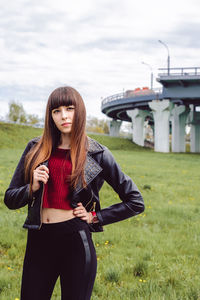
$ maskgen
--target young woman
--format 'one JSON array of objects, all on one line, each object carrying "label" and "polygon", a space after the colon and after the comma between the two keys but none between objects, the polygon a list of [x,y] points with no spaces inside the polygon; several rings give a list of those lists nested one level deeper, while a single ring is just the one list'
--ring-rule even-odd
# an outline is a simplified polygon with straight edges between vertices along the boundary
[{"label": "young woman", "polygon": [[[17,166],[9,187],[6,192],[4,201],[8,208],[15,209],[28,205],[28,215],[23,226],[28,229],[28,236],[22,276],[21,295],[21,300],[50,300],[57,278],[60,277],[62,300],[90,300],[96,273],[96,255],[90,232],[104,231],[102,226],[125,219],[143,212],[144,206],[142,197],[136,186],[130,178],[122,172],[108,149],[86,135],[85,131],[86,119],[86,113],[83,101],[79,93],[71,87],[61,87],[53,91],[48,100],[46,112],[44,132],[42,137],[31,140],[28,144]],[[105,179],[119,195],[121,202],[103,209],[100,208],[99,191],[103,184]]]}]

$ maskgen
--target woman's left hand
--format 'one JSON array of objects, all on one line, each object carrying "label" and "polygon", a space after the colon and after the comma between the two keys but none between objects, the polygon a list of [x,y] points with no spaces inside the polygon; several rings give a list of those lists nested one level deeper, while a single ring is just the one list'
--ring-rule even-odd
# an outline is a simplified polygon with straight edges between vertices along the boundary
[{"label": "woman's left hand", "polygon": [[92,221],[92,217],[91,213],[87,212],[85,208],[82,204],[81,202],[77,203],[78,206],[73,210],[73,215],[74,213],[75,217],[81,218],[79,219],[86,221],[87,223],[91,223]]}]

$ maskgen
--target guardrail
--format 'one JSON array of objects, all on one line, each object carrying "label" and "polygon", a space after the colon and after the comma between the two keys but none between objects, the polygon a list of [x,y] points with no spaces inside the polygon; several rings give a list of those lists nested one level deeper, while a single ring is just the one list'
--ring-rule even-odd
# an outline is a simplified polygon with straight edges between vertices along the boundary
[{"label": "guardrail", "polygon": [[159,73],[158,72],[158,76],[200,76],[200,67],[184,67],[180,68],[169,68],[171,69],[165,68],[159,68],[159,70],[164,71],[166,71],[167,72]]},{"label": "guardrail", "polygon": [[130,95],[127,95],[127,92],[124,92],[112,95],[105,98],[102,102],[102,106],[113,101],[115,101],[121,99],[134,98],[140,96],[148,95],[148,96],[157,94],[162,93],[162,89],[160,88],[156,88],[152,89],[145,90],[139,89],[141,90],[134,93],[134,89]]}]

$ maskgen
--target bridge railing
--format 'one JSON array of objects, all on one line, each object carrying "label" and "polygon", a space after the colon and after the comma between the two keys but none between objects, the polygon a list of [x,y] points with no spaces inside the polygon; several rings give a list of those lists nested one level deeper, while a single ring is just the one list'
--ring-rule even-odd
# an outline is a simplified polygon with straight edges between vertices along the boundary
[{"label": "bridge railing", "polygon": [[104,105],[109,102],[120,99],[124,98],[124,94],[126,93],[123,92],[121,93],[115,94],[107,97],[103,99],[105,100],[102,101],[102,105]]},{"label": "bridge railing", "polygon": [[183,67],[181,68],[169,68],[171,69],[165,68],[159,68],[160,71],[164,71],[165,72],[159,73],[158,72],[158,76],[200,76],[200,67]]},{"label": "bridge railing", "polygon": [[126,93],[131,91],[127,91],[112,95],[105,98],[104,99],[102,102],[102,106],[104,106],[106,104],[116,100],[123,99],[132,98],[140,96],[149,95],[156,95],[163,92],[161,88],[155,88],[153,89],[145,89],[147,90],[140,89],[137,91],[134,90],[129,93],[130,94]]}]

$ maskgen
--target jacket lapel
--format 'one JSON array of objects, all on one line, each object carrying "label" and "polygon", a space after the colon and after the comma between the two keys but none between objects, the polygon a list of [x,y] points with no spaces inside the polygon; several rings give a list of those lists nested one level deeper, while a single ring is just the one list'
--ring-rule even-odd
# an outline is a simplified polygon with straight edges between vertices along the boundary
[{"label": "jacket lapel", "polygon": [[[88,138],[89,147],[86,159],[85,169],[84,171],[86,183],[88,185],[102,170],[101,166],[92,158],[91,154],[104,151],[103,147],[98,143],[94,140],[90,138]],[[82,183],[80,180],[77,186],[76,185],[75,194],[79,193],[83,188]]]}]

